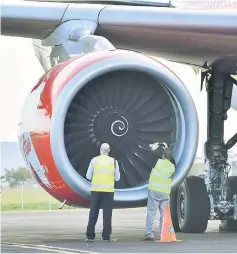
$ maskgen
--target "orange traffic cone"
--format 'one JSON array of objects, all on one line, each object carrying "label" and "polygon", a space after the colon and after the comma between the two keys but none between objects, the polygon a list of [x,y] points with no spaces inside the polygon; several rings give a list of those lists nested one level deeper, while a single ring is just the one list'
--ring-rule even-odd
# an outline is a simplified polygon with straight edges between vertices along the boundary
[{"label": "orange traffic cone", "polygon": [[170,211],[169,205],[168,202],[165,206],[165,211],[164,218],[162,226],[161,236],[161,240],[157,240],[156,242],[180,242],[183,240],[177,240],[176,237],[175,232],[174,230],[172,221]]}]

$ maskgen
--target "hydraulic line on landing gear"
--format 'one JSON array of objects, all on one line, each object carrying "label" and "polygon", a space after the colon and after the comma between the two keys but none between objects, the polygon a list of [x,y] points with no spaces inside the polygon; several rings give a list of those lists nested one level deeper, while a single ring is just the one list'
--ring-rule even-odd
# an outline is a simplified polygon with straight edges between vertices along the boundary
[{"label": "hydraulic line on landing gear", "polygon": [[225,145],[226,149],[228,150],[232,148],[237,142],[237,132],[233,137],[229,139]]}]

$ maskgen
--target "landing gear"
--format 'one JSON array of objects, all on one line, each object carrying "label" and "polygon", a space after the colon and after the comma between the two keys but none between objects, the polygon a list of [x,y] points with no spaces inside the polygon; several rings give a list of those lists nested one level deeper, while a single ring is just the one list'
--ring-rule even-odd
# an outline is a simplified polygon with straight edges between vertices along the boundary
[{"label": "landing gear", "polygon": [[177,228],[183,232],[196,233],[202,233],[207,229],[208,220],[223,220],[219,230],[237,230],[237,177],[228,177],[230,166],[227,161],[228,159],[228,151],[237,141],[237,134],[232,137],[225,145],[224,140],[224,122],[227,118],[227,112],[230,108],[233,85],[235,82],[230,75],[233,74],[233,70],[226,70],[224,65],[220,64],[213,66],[212,70],[206,78],[206,85],[208,97],[207,132],[207,140],[205,144],[205,172],[203,178],[196,176],[187,177],[183,183],[179,186],[177,194],[177,203],[172,200],[173,206],[177,205],[177,216],[173,210],[171,212],[174,225],[179,225]]},{"label": "landing gear", "polygon": [[177,210],[178,220],[179,226],[181,231],[187,233],[202,233],[206,230],[208,222],[209,214],[209,201],[205,184],[202,178],[195,176],[191,176],[186,178],[184,182],[180,186],[178,191],[177,200]]},{"label": "landing gear", "polygon": [[[225,220],[222,220],[220,225],[219,226],[219,231],[232,231],[237,232],[237,220],[229,219]],[[231,201],[233,196],[236,195],[237,197],[237,176],[230,176],[229,179],[229,190],[227,200]],[[237,207],[234,208],[237,210]]]},{"label": "landing gear", "polygon": [[233,78],[228,74],[221,72],[217,65],[213,70],[211,75],[207,82],[208,104],[208,126],[207,141],[205,145],[206,160],[205,163],[205,176],[204,178],[210,202],[210,215],[209,219],[213,220],[217,219],[221,220],[225,219],[230,220],[230,219],[237,220],[236,208],[236,197],[231,189],[231,181],[228,175],[230,168],[230,166],[227,161],[228,157],[228,149],[231,147],[229,143],[235,144],[232,142],[228,142],[224,145],[224,122],[227,118],[227,112],[230,106],[233,84]]}]

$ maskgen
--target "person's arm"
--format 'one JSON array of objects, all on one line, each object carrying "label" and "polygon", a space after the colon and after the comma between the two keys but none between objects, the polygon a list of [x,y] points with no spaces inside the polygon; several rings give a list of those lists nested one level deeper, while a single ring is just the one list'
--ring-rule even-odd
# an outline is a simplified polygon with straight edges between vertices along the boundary
[{"label": "person's arm", "polygon": [[176,169],[176,163],[173,157],[172,157],[170,161],[174,164],[174,165]]},{"label": "person's arm", "polygon": [[156,154],[157,159],[162,159],[163,157],[164,152],[164,148],[160,146],[160,148],[159,146],[155,152],[154,150],[155,156]]},{"label": "person's arm", "polygon": [[176,164],[174,158],[172,157],[170,161],[173,165],[174,166],[172,171],[171,174],[170,178],[172,178],[172,177],[175,172],[176,168]]},{"label": "person's arm", "polygon": [[115,181],[119,181],[120,179],[120,174],[118,162],[115,160],[115,166],[116,164],[115,171]]},{"label": "person's arm", "polygon": [[87,179],[90,180],[92,179],[94,169],[93,171],[93,159],[92,159],[89,165],[86,176]]}]

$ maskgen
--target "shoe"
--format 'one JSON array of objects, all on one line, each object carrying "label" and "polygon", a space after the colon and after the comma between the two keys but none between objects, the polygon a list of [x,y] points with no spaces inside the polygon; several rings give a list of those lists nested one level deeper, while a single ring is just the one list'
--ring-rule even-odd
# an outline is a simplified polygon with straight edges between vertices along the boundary
[{"label": "shoe", "polygon": [[116,239],[109,239],[108,242],[116,242],[118,240]]},{"label": "shoe", "polygon": [[118,240],[116,239],[103,239],[103,241],[112,242],[114,242]]},{"label": "shoe", "polygon": [[86,242],[90,243],[94,242],[94,239],[86,239]]},{"label": "shoe", "polygon": [[144,241],[148,240],[149,241],[153,241],[154,240],[154,236],[153,235],[149,235],[147,234],[141,239]]}]

